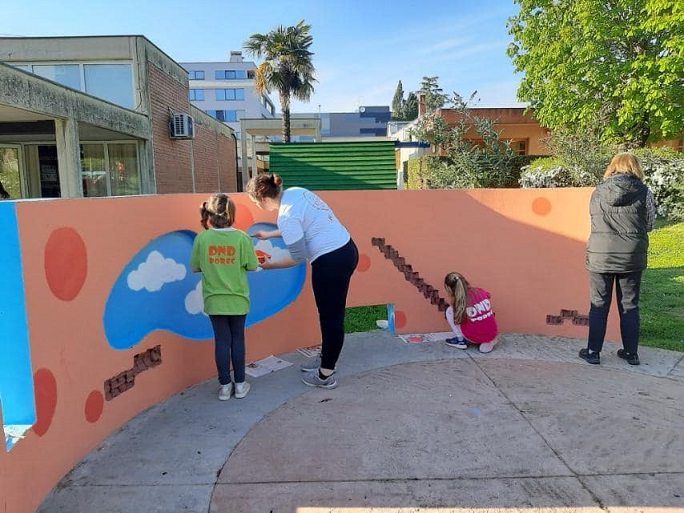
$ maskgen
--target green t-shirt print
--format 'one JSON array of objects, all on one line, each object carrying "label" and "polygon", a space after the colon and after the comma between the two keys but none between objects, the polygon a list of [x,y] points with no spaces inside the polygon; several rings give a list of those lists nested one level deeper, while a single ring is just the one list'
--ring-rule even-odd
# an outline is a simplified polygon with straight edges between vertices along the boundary
[{"label": "green t-shirt print", "polygon": [[258,263],[251,237],[241,230],[230,228],[226,229],[209,229],[198,234],[194,241],[191,254],[190,265],[194,268],[199,268],[202,274],[202,281],[204,312],[210,315],[241,315],[249,313],[249,289],[246,270],[256,270]]}]

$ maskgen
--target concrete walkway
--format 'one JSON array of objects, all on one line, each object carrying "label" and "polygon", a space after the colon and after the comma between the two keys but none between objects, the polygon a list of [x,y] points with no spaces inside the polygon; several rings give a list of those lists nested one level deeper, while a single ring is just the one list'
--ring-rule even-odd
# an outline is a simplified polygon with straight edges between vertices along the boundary
[{"label": "concrete walkway", "polygon": [[196,513],[315,513],[578,512],[684,512],[684,354],[641,347],[641,367],[632,367],[615,356],[618,344],[606,344],[600,366],[591,366],[576,357],[583,340],[506,334],[494,352],[482,356],[475,347],[464,351],[445,346],[441,341],[408,344],[384,330],[349,335],[338,366],[339,387],[334,390],[311,389],[301,383],[298,366],[306,357],[298,351],[278,356],[296,365],[251,380],[252,390],[244,400],[217,401],[217,381],[206,381],[139,414],[83,459],[44,500],[40,513],[115,513],[188,512]]}]

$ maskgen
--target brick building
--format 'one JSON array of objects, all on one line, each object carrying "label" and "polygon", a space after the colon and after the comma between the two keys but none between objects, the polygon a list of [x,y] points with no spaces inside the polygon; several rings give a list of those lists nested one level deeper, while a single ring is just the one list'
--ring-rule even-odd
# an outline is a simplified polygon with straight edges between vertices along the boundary
[{"label": "brick building", "polygon": [[236,191],[238,186],[236,142],[233,130],[190,104],[187,71],[143,36],[94,36],[90,37],[56,37],[0,38],[0,180],[13,198],[68,197],[197,192]]}]

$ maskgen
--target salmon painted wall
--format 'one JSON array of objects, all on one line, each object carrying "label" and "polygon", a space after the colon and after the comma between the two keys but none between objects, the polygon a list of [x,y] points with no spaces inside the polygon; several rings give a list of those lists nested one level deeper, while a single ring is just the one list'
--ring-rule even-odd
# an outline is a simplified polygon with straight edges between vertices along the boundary
[{"label": "salmon painted wall", "polygon": [[[199,275],[190,273],[187,262],[194,234],[200,229],[198,207],[205,194],[0,202],[0,220],[4,239],[0,249],[0,333],[0,411],[6,437],[6,450],[0,450],[0,510],[9,513],[33,511],[52,487],[92,448],[140,411],[200,381],[215,377],[210,323],[201,311]],[[584,259],[590,189],[522,189],[516,190],[398,191],[329,191],[320,193],[350,230],[360,250],[360,262],[351,284],[349,306],[394,304],[397,333],[446,331],[442,277],[451,269],[464,273],[472,284],[489,289],[504,341],[506,332],[585,337],[588,293]],[[247,322],[247,361],[319,343],[316,312],[309,281],[310,267],[302,264],[296,268],[249,273],[253,307]],[[244,194],[232,194],[238,206],[236,226],[249,232],[275,220],[275,214],[257,210]],[[259,248],[274,255],[284,250],[282,241],[261,241]],[[608,338],[618,340],[617,321],[610,319]]]}]

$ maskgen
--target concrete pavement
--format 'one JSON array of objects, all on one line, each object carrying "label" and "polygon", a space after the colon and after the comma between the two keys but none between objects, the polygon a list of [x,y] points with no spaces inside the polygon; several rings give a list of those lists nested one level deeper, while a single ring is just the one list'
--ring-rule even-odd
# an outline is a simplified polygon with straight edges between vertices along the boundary
[{"label": "concrete pavement", "polygon": [[495,351],[483,356],[473,346],[466,351],[448,347],[439,341],[409,344],[384,330],[348,335],[338,366],[338,389],[313,389],[301,384],[298,366],[306,357],[298,351],[278,356],[295,365],[257,378],[248,378],[253,387],[246,399],[218,402],[216,379],[205,381],[139,414],[88,454],[42,502],[40,513],[138,513],[142,512],[239,513],[329,513],[564,512],[684,512],[684,354],[640,347],[642,365],[634,368],[616,357],[617,344],[606,344],[600,366],[589,365],[576,356],[584,341],[576,339],[505,334]]}]

